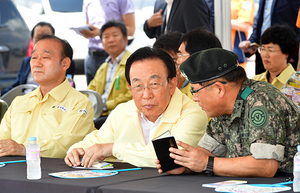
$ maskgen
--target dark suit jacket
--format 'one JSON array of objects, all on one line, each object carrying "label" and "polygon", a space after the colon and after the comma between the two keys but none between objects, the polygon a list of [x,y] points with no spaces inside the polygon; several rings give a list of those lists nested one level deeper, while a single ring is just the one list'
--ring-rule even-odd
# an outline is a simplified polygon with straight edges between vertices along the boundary
[{"label": "dark suit jacket", "polygon": [[[296,27],[296,23],[300,2],[299,0],[274,0],[272,5],[271,16],[271,25],[278,24],[287,24],[291,26],[295,31],[296,32],[298,41],[300,40],[300,29]],[[261,30],[263,19],[264,4],[264,0],[260,0],[259,3],[259,9],[256,17],[253,24],[253,31],[249,39],[252,42],[260,43]]]},{"label": "dark suit jacket", "polygon": [[[26,84],[27,82],[27,78],[30,71],[31,70],[30,65],[31,56],[24,58],[22,62],[21,66],[19,70],[17,78],[13,84],[14,85],[12,85],[1,91],[1,96],[5,94],[7,92],[13,88],[22,84]],[[67,74],[72,74],[72,78],[74,76],[75,68],[75,64],[73,60],[72,59],[69,69],[67,70]]]},{"label": "dark suit jacket", "polygon": [[205,0],[206,3],[209,9],[210,17],[210,30],[213,34],[214,32],[214,26],[215,28],[214,23],[214,0]]},{"label": "dark suit jacket", "polygon": [[[166,26],[166,31],[177,31],[185,33],[193,29],[199,28],[203,28],[210,29],[210,13],[209,9],[205,0],[174,0],[172,6],[170,13],[168,22]],[[152,38],[160,36],[165,26],[164,25],[160,26],[150,29],[147,25],[147,21],[145,21],[144,26],[144,30],[146,34],[149,38]],[[162,0],[156,0],[154,7],[154,13],[162,9],[165,11],[166,3]]]},{"label": "dark suit jacket", "polygon": [[[271,25],[278,24],[287,24],[291,26],[295,31],[297,35],[298,43],[300,40],[300,29],[296,27],[296,24],[297,16],[300,4],[300,0],[274,0],[272,5],[271,14]],[[264,4],[265,0],[260,0],[259,3],[259,8],[253,24],[253,31],[249,39],[251,42],[255,42],[259,44],[260,44],[261,30],[263,20]],[[256,74],[259,74],[265,71],[261,59],[260,55],[257,51],[256,54]],[[292,63],[296,70],[298,58],[298,54],[299,46],[297,52],[292,58],[296,61]],[[245,55],[248,57],[251,55],[247,54]]]}]

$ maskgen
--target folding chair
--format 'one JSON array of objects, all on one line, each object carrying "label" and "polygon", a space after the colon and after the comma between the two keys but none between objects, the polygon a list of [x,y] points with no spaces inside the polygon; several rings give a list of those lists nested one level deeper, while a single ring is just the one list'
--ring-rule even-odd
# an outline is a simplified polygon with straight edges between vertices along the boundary
[{"label": "folding chair", "polygon": [[39,86],[32,84],[23,84],[13,88],[6,93],[2,96],[1,97],[0,99],[4,100],[7,104],[9,106],[16,96],[19,96],[24,95],[36,89]]},{"label": "folding chair", "polygon": [[3,100],[0,99],[0,124],[1,122],[1,121],[5,113],[8,108],[8,107],[7,103]]},{"label": "folding chair", "polygon": [[80,90],[78,91],[86,95],[87,95],[87,96],[90,100],[92,103],[94,110],[94,120],[100,117],[102,113],[103,109],[103,104],[101,95],[97,92],[93,90]]}]

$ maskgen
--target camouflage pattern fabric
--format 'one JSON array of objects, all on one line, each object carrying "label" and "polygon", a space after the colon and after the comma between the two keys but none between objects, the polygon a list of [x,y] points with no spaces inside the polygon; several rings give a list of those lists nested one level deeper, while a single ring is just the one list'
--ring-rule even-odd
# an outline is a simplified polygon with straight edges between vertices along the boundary
[{"label": "camouflage pattern fabric", "polygon": [[[246,79],[243,83],[240,91],[236,99],[232,115],[225,115],[213,118],[210,121],[207,128],[207,134],[221,144],[227,146],[227,156],[231,158],[252,155],[250,148],[251,144],[257,143],[262,144],[260,151],[264,151],[263,144],[270,144],[276,146],[284,146],[284,155],[280,155],[284,160],[280,160],[277,156],[275,151],[273,159],[280,161],[280,165],[277,171],[292,173],[293,167],[293,157],[297,151],[297,147],[300,143],[300,128],[295,128],[300,116],[300,111],[291,100],[286,97],[283,93],[269,83],[265,82],[257,81]],[[252,91],[250,94],[242,95],[245,90]],[[265,157],[255,158],[258,159],[268,159]]]}]

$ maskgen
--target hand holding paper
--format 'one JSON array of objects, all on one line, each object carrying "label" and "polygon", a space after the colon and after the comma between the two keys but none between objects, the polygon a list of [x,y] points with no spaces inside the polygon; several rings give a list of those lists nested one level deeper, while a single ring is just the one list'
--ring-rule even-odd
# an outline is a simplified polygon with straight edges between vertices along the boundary
[{"label": "hand holding paper", "polygon": [[87,25],[85,26],[75,27],[71,27],[70,29],[75,31],[78,34],[85,37],[86,38],[92,38],[99,35],[99,28],[97,28],[91,25]]}]

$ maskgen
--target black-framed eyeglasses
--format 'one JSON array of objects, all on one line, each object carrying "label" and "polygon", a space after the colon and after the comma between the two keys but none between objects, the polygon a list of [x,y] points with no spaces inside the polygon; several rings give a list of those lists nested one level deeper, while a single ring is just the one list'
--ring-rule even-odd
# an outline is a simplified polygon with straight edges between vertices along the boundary
[{"label": "black-framed eyeglasses", "polygon": [[203,87],[196,90],[193,90],[193,88],[190,89],[191,94],[197,93],[198,92],[202,89],[212,85],[216,83],[217,82],[219,82],[223,84],[227,84],[227,82],[221,81],[216,81],[214,82],[213,82],[205,86],[203,86]]}]

